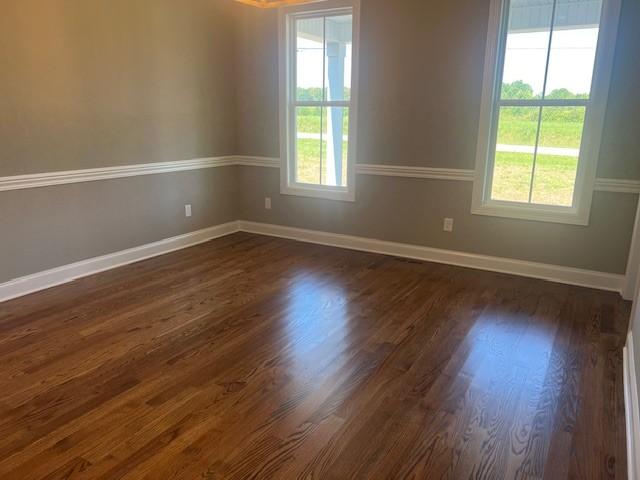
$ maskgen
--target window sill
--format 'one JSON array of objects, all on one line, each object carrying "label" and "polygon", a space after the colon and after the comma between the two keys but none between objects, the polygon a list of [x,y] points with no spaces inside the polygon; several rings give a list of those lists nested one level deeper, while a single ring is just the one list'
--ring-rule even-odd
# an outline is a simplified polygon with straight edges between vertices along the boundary
[{"label": "window sill", "polygon": [[471,214],[534,221],[585,226],[589,226],[589,214],[580,213],[577,209],[573,208],[536,206],[488,202],[480,205],[474,205],[471,210]]}]

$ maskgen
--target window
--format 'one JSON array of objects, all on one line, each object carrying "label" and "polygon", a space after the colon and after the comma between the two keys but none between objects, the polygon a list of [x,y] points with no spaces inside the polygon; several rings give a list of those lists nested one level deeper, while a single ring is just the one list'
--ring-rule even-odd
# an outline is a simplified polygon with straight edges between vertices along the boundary
[{"label": "window", "polygon": [[282,193],[350,201],[354,200],[355,163],[356,85],[357,59],[358,5],[357,1],[332,1],[328,0],[280,10],[280,67],[281,149],[282,153],[281,184]]},{"label": "window", "polygon": [[619,0],[493,0],[488,42],[473,199],[473,213],[508,217],[587,225],[593,192],[613,56],[619,6]]}]

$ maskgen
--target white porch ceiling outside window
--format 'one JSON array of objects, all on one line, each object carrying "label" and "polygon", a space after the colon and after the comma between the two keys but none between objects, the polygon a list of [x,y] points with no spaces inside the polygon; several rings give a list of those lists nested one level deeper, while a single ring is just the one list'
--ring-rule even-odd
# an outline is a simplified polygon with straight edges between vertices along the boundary
[{"label": "white porch ceiling outside window", "polygon": [[[582,0],[558,0],[554,25],[554,30],[596,28],[600,24],[601,2],[597,0],[588,1]],[[549,13],[553,7],[553,0],[540,0],[536,3],[529,0],[512,0],[510,9],[511,19],[509,30],[512,33],[517,32],[531,32],[549,29]]]}]

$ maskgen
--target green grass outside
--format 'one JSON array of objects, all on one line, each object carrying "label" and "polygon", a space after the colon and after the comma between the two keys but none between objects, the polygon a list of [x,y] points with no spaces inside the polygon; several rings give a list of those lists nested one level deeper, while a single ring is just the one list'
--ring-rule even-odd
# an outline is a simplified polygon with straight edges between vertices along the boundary
[{"label": "green grass outside", "polygon": [[[540,136],[540,145],[549,147],[580,148],[584,120],[584,110],[577,107],[556,107],[560,110],[543,111],[542,126]],[[538,108],[507,107],[502,109],[499,122],[498,143],[513,145],[535,145],[538,120]],[[299,132],[310,133],[319,133],[320,127],[320,107],[303,107],[298,109],[297,123]],[[343,130],[346,134],[348,130],[348,110],[345,110]],[[323,131],[326,132],[327,124],[326,110],[322,123]]]},{"label": "green grass outside", "polygon": [[[538,155],[536,166],[536,175],[533,187],[532,202],[542,204],[568,206],[572,205],[574,184],[577,168],[577,158],[569,157],[545,155]],[[533,155],[529,154],[497,152],[492,191],[492,199],[497,200],[528,202],[533,160]],[[326,183],[327,173],[326,150],[327,142],[323,140],[322,171],[320,167],[320,141],[311,139],[300,139],[297,143],[297,180],[302,183],[316,184],[321,183]],[[346,155],[343,164],[343,181],[347,178]],[[343,146],[345,153],[348,146],[345,141]]]},{"label": "green grass outside", "polygon": [[[580,148],[583,126],[583,122],[548,121],[542,124],[540,146],[570,148]],[[536,139],[537,121],[514,118],[501,119],[498,138],[498,144],[519,145],[534,145]],[[319,133],[320,125],[320,114],[316,115],[299,115],[297,119],[298,131],[304,133]],[[344,125],[344,132],[348,132],[348,116],[345,114]],[[324,130],[326,133],[326,115],[323,119]]]},{"label": "green grass outside", "polygon": [[[571,206],[578,160],[572,157],[545,155],[538,154],[535,179],[533,185],[532,202],[541,204]],[[519,153],[497,152],[492,193],[492,198],[498,200],[528,202],[533,159],[533,154]],[[583,120],[580,112],[565,109],[544,114],[540,136],[540,145],[548,147],[579,148],[583,129]],[[499,125],[498,144],[534,146],[537,130],[537,117],[529,111],[503,110]],[[326,182],[326,141],[322,142],[322,162],[320,162],[320,141],[312,139],[298,139],[297,178],[302,183],[322,184]],[[299,112],[297,119],[298,131],[302,133],[320,133],[320,110],[316,108],[307,108]],[[347,143],[344,141],[343,181],[346,181],[346,159]],[[326,115],[323,115],[322,130],[327,132]],[[348,115],[345,115],[344,133],[348,132]]]},{"label": "green grass outside", "polygon": [[[320,113],[316,114],[303,114],[305,115],[298,114],[297,119],[298,131],[304,133],[314,133],[319,134],[320,122]],[[345,113],[343,123],[343,133],[347,135],[349,122],[348,114]],[[323,131],[327,132],[327,118],[326,113],[323,116]]]},{"label": "green grass outside", "polygon": [[[321,143],[319,139],[297,139],[297,168],[296,173],[298,182],[314,184],[326,184],[327,176],[327,140],[322,140],[322,159],[321,156]],[[296,120],[298,132],[303,133],[308,133],[319,134],[321,127],[320,122],[321,118],[320,113],[320,109],[315,107],[305,107],[299,110]],[[343,172],[342,177],[343,185],[346,181],[347,169],[347,142],[343,142]],[[325,113],[322,117],[322,131],[325,136],[327,133],[327,115],[325,109]],[[348,132],[348,114],[345,110],[343,130],[345,136]]]},{"label": "green grass outside", "polygon": [[[299,139],[297,142],[297,181],[301,183],[319,184],[326,184],[327,174],[327,166],[326,155],[327,141],[322,141],[322,169],[320,165],[320,141],[312,139]],[[342,177],[343,185],[346,181],[347,169],[347,142],[343,142],[343,172]]]},{"label": "green grass outside", "polygon": [[[540,136],[540,146],[549,147],[574,148],[580,148],[583,127],[583,123],[548,122],[542,125]],[[514,119],[510,119],[500,123],[500,128],[497,143],[511,145],[527,145],[531,146],[535,145],[537,125],[530,122]]]},{"label": "green grass outside", "polygon": [[[538,155],[536,165],[536,171],[533,185],[532,202],[537,204],[568,206],[572,205],[574,185],[576,175],[578,159],[571,157],[544,155]],[[533,160],[533,155],[529,154],[497,152],[491,198],[497,200],[528,202]]]}]

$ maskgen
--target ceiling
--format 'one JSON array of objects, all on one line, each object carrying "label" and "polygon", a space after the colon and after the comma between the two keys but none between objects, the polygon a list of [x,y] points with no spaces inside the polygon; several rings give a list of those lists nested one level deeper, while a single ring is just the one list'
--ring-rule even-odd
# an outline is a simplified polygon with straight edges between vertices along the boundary
[{"label": "ceiling", "polygon": [[261,8],[273,8],[288,5],[298,4],[302,3],[306,3],[311,0],[235,0],[239,2]]}]

